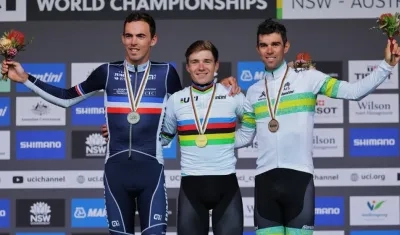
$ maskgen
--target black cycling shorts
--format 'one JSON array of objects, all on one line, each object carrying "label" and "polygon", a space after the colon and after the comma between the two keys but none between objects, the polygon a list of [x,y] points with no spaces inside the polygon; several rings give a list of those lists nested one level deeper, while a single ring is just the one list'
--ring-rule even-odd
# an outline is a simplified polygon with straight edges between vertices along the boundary
[{"label": "black cycling shorts", "polygon": [[277,168],[255,176],[255,201],[254,222],[257,230],[262,230],[268,228],[278,227],[292,228],[296,230],[313,230],[315,214],[314,212],[315,204],[315,191],[313,178],[312,174],[289,169]]},{"label": "black cycling shorts", "polygon": [[236,174],[214,176],[186,176],[182,177],[180,190],[178,200],[178,216],[177,235],[208,235],[210,229],[209,220],[209,211],[212,210],[212,226],[214,235],[243,235],[243,207],[241,194],[237,180]]},{"label": "black cycling shorts", "polygon": [[109,231],[111,235],[126,235],[135,234],[134,228],[135,214],[136,208],[138,211],[142,235],[165,235],[167,227],[167,217],[168,213],[167,206],[167,199],[164,174],[164,167],[155,159],[144,156],[133,156],[132,159],[128,159],[128,152],[123,152],[108,159],[105,165],[104,181],[107,216]]}]

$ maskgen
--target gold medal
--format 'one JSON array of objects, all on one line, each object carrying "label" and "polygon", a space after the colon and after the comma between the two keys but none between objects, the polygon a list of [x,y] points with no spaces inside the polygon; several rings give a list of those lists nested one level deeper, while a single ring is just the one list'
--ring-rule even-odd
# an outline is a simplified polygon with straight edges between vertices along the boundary
[{"label": "gold medal", "polygon": [[279,122],[275,119],[271,119],[273,120],[270,120],[268,124],[268,128],[271,132],[276,133],[279,128]]},{"label": "gold medal", "polygon": [[196,138],[195,142],[197,147],[203,148],[204,147],[207,145],[207,141],[208,141],[206,136],[204,135],[198,135]]}]

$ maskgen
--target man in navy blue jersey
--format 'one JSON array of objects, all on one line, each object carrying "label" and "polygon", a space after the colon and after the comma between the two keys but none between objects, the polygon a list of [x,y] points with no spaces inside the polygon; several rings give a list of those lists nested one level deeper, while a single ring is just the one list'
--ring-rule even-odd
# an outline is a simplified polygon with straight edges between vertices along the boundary
[{"label": "man in navy blue jersey", "polygon": [[[105,63],[96,68],[84,82],[68,89],[59,88],[46,83],[25,72],[20,63],[13,61],[2,61],[2,74],[8,73],[8,77],[13,81],[22,83],[48,102],[66,108],[78,103],[93,95],[98,91],[104,90],[105,99],[106,121],[109,136],[107,156],[105,162],[104,180],[107,217],[110,234],[134,234],[134,219],[136,207],[136,199],[141,225],[141,231],[143,235],[162,235],[166,233],[168,215],[161,141],[159,137],[166,102],[169,96],[182,89],[181,81],[174,67],[168,63],[149,61],[151,48],[157,43],[156,27],[155,22],[151,16],[145,13],[132,12],[125,20],[122,36],[122,42],[125,48],[125,60]],[[223,84],[232,86],[232,93],[238,93],[240,90],[234,77],[224,79]]]}]

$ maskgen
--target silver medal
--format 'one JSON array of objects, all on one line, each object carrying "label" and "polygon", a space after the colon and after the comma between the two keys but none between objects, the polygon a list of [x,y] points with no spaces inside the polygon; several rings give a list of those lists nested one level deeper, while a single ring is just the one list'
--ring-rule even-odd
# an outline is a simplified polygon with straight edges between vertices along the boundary
[{"label": "silver medal", "polygon": [[136,112],[131,112],[127,115],[127,119],[130,124],[136,124],[138,123],[140,119],[140,115]]}]

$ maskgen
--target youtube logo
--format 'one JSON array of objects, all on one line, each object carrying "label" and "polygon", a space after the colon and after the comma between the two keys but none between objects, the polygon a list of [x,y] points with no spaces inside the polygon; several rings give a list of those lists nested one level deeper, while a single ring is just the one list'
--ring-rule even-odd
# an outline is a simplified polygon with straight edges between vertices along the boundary
[{"label": "youtube logo", "polygon": [[14,184],[24,183],[23,182],[24,180],[22,176],[13,176],[12,180]]}]

